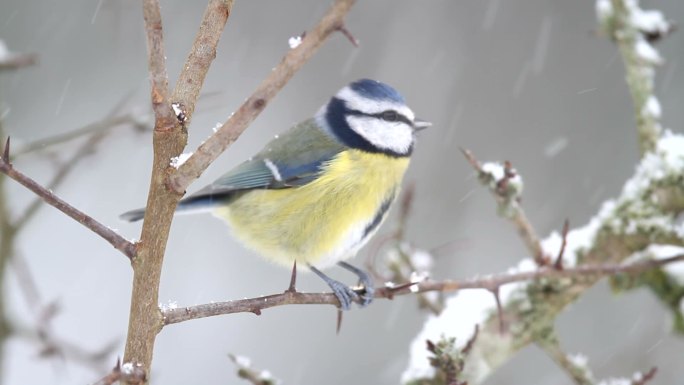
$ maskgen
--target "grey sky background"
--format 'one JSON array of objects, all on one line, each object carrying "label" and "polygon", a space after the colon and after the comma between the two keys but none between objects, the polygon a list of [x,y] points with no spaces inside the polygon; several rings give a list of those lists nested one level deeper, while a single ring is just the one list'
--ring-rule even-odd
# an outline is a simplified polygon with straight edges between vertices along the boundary
[{"label": "grey sky background", "polygon": [[[635,167],[638,153],[632,108],[618,51],[606,38],[597,35],[593,0],[361,1],[349,13],[347,27],[361,42],[356,49],[341,35],[333,36],[293,79],[232,148],[219,158],[189,191],[200,188],[259,149],[270,137],[315,113],[340,87],[363,76],[381,80],[399,89],[418,116],[434,123],[433,128],[421,134],[406,181],[416,183],[416,202],[407,233],[418,246],[429,249],[448,243],[436,260],[435,278],[460,278],[503,271],[527,255],[511,225],[497,217],[493,200],[478,184],[457,146],[469,148],[482,160],[510,160],[525,178],[524,208],[542,236],[560,228],[567,217],[574,226],[586,223],[604,200],[616,196]],[[267,369],[287,384],[396,384],[406,365],[409,345],[425,318],[412,297],[403,297],[346,313],[340,336],[335,334],[336,313],[331,307],[295,306],[267,310],[259,317],[244,313],[168,326],[156,341],[153,384],[240,384],[227,353],[249,356],[256,367]],[[3,125],[17,143],[57,134],[103,118],[124,97],[126,108],[146,113],[149,104],[144,33],[139,0],[3,0],[0,4],[0,37],[12,50],[38,53],[40,65],[16,72],[0,74],[0,110],[10,109]],[[116,339],[123,354],[132,272],[127,261],[104,242],[68,218],[46,206],[21,236],[18,250],[28,262],[46,299],[59,301],[62,311],[53,322],[57,335],[94,349]],[[557,319],[561,341],[568,351],[585,353],[597,377],[622,376],[658,365],[656,384],[677,384],[684,375],[682,339],[671,336],[669,315],[647,291],[637,291],[616,297],[601,283]],[[246,98],[288,49],[288,38],[311,28],[329,5],[329,1],[236,1],[191,127],[188,151],[193,149]],[[207,215],[177,217],[173,225],[162,278],[161,301],[179,306],[280,292],[286,288],[290,272],[259,258],[232,239],[225,224]],[[117,127],[96,154],[80,165],[57,194],[132,239],[139,235],[140,225],[119,222],[119,213],[145,205],[152,151],[150,134]],[[36,345],[16,338],[8,343],[2,378],[6,384],[80,384],[92,382],[101,374],[58,359],[41,360]],[[667,62],[658,71],[656,90],[663,109],[663,125],[681,133],[684,119],[684,39],[681,30],[657,46]],[[204,2],[162,1],[169,73],[173,82],[185,59],[204,8]],[[570,379],[536,348],[527,348],[489,379],[486,384],[571,384]],[[30,328],[35,322],[18,291],[12,272],[3,293],[10,298],[12,318]],[[54,158],[33,155],[16,161],[16,166],[43,183],[53,172]],[[657,7],[678,24],[684,22],[684,3],[678,0],[646,1],[643,7]],[[19,212],[33,196],[14,183],[7,183],[14,207]],[[326,290],[325,285],[312,275],[302,275],[298,286],[302,291]],[[65,158],[76,145],[59,146],[59,155]],[[389,231],[396,218],[395,209],[380,233]],[[351,276],[334,269],[329,274],[351,282]],[[354,261],[360,265],[368,254],[368,246]]]}]

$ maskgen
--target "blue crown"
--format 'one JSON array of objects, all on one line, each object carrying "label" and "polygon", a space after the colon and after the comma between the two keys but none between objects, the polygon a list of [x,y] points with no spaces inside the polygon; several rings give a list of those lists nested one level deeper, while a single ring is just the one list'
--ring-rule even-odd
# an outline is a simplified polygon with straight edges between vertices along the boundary
[{"label": "blue crown", "polygon": [[398,103],[405,104],[405,99],[393,88],[379,81],[368,79],[360,79],[350,84],[350,88],[362,96],[374,100],[386,100]]}]

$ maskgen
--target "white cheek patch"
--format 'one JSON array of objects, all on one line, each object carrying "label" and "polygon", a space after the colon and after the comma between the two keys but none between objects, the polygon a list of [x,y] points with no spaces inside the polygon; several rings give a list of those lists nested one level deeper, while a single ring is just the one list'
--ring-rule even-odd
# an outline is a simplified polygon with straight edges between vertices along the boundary
[{"label": "white cheek patch", "polygon": [[346,117],[347,122],[352,129],[376,147],[401,154],[406,154],[410,149],[414,140],[412,128],[402,122],[389,122],[373,117],[351,115]]},{"label": "white cheek patch", "polygon": [[411,121],[413,121],[415,117],[414,113],[406,105],[388,100],[375,100],[366,98],[354,91],[349,86],[345,87],[337,93],[336,97],[344,101],[346,105],[349,109],[358,111],[372,115],[381,113],[388,110],[394,110],[407,118]]}]

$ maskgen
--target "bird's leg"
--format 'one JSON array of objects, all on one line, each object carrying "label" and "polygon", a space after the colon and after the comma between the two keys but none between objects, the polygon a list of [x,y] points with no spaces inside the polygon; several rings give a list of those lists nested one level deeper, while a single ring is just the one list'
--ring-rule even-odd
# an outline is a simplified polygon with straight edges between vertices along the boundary
[{"label": "bird's leg", "polygon": [[337,263],[339,266],[353,273],[358,276],[359,280],[359,284],[363,285],[363,293],[360,297],[361,300],[360,305],[362,307],[369,305],[372,301],[374,297],[375,289],[374,282],[370,275],[363,270],[343,261]]},{"label": "bird's leg", "polygon": [[353,289],[346,285],[340,282],[329,277],[319,270],[313,266],[309,264],[309,268],[322,279],[324,280],[331,289],[339,301],[340,303],[340,308],[343,310],[349,310],[353,301],[359,299],[358,295]]}]

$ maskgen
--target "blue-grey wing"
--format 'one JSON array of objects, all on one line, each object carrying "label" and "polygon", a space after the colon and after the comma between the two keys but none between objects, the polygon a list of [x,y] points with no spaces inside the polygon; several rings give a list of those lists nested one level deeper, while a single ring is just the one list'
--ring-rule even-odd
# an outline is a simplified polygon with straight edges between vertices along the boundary
[{"label": "blue-grey wing", "polygon": [[284,134],[275,138],[266,145],[264,149],[255,156],[222,176],[209,185],[181,201],[180,205],[210,204],[232,198],[236,192],[241,192],[257,189],[278,189],[298,187],[309,183],[317,178],[322,166],[345,148],[341,144],[319,129],[313,120],[308,120],[292,128]]}]

